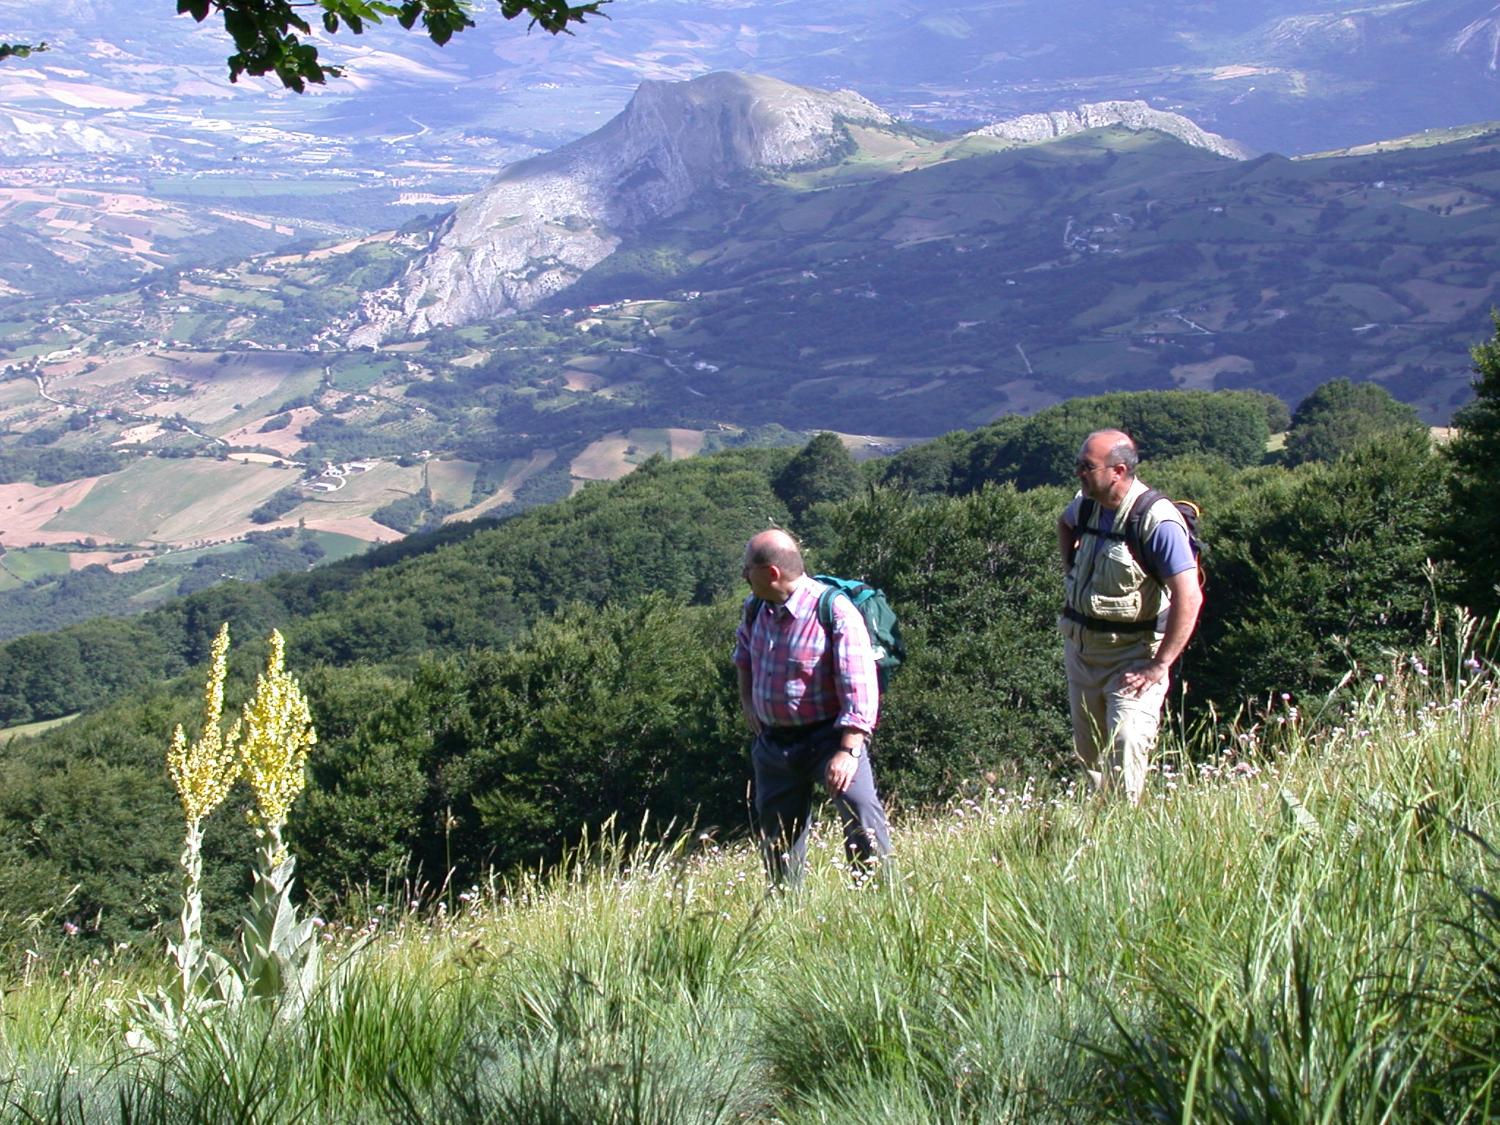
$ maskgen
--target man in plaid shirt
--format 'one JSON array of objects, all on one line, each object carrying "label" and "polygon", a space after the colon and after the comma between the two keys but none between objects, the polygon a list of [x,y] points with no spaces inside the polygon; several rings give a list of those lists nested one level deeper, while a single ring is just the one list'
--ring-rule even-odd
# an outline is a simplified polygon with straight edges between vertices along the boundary
[{"label": "man in plaid shirt", "polygon": [[799,547],[789,534],[775,529],[756,534],[746,545],[743,573],[752,590],[737,630],[734,654],[742,711],[755,737],[752,752],[756,808],[765,857],[772,882],[798,881],[804,869],[813,798],[819,785],[825,788],[841,814],[850,861],[864,869],[891,852],[886,813],[876,791],[868,751],[880,704],[876,668],[864,619],[846,596],[832,599],[832,630],[825,630],[818,617],[818,603],[825,586],[806,574]]}]

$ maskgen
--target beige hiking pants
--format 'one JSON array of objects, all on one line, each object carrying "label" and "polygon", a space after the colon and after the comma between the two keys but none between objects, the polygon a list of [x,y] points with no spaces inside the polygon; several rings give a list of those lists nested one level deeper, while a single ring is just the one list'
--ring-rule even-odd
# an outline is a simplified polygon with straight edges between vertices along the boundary
[{"label": "beige hiking pants", "polygon": [[1065,638],[1065,659],[1075,750],[1095,787],[1103,792],[1122,788],[1131,803],[1138,803],[1144,791],[1149,759],[1155,744],[1168,685],[1167,680],[1146,689],[1138,697],[1119,690],[1117,679],[1126,669],[1153,656],[1158,640],[1152,633],[1120,642],[1111,634],[1095,636],[1079,629],[1081,636]]}]

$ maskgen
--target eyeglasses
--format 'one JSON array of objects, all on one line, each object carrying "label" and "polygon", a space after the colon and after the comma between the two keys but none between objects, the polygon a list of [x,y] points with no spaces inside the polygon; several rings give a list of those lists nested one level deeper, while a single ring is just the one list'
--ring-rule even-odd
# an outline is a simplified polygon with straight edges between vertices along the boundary
[{"label": "eyeglasses", "polygon": [[755,569],[767,567],[772,564],[760,563],[745,563],[742,569],[742,577],[748,581],[751,572]]},{"label": "eyeglasses", "polygon": [[1078,459],[1075,463],[1075,471],[1083,473],[1091,473],[1106,469],[1116,468],[1118,463],[1113,463],[1098,465],[1094,465],[1084,459]]}]

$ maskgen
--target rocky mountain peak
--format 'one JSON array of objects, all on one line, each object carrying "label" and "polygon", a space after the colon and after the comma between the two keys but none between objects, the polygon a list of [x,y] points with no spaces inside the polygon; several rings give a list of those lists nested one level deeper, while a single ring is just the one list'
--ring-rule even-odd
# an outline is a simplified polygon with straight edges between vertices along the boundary
[{"label": "rocky mountain peak", "polygon": [[1203,129],[1187,117],[1172,112],[1153,109],[1146,102],[1137,100],[1116,100],[1078,105],[1076,109],[1024,115],[994,123],[973,131],[970,135],[991,136],[1026,142],[1036,142],[1066,136],[1096,128],[1119,126],[1133,130],[1151,130],[1171,136],[1186,143],[1233,159],[1243,159],[1254,154],[1243,145]]},{"label": "rocky mountain peak", "polygon": [[842,120],[892,123],[891,116],[855,93],[814,90],[759,76],[724,72],[678,83],[645,81],[622,112],[597,131],[554,152],[509,166],[484,190],[462,203],[435,239],[432,248],[394,291],[367,309],[368,324],[357,331],[353,343],[372,343],[394,331],[418,332],[524,309],[557,292],[614,251],[623,236],[643,225],[681,212],[698,191],[743,177],[814,164],[836,158],[842,146]]}]

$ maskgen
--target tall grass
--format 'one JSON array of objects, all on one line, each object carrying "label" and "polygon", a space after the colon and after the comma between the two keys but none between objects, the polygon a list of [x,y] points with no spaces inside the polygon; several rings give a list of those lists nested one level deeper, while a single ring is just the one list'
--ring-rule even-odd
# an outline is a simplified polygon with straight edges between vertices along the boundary
[{"label": "tall grass", "polygon": [[[1402,662],[1316,725],[1289,700],[1273,700],[1262,717],[1195,732],[1177,759],[1195,766],[1158,775],[1139,809],[1037,784],[973,794],[936,817],[900,826],[896,871],[881,883],[851,884],[832,833],[815,840],[813,871],[800,893],[767,897],[754,851],[685,838],[670,846],[625,846],[613,835],[587,842],[557,874],[467,891],[460,910],[423,919],[395,908],[375,913],[341,987],[319,996],[294,1020],[248,1007],[232,1017],[206,1012],[172,1048],[140,1055],[125,1050],[120,1005],[153,982],[113,964],[74,966],[6,993],[0,1028],[0,1117],[20,1121],[891,1122],[1446,1122],[1489,1119],[1500,1058],[1500,858],[1484,841],[1500,839],[1500,730],[1486,673]],[[325,934],[334,960],[354,935]]]}]

